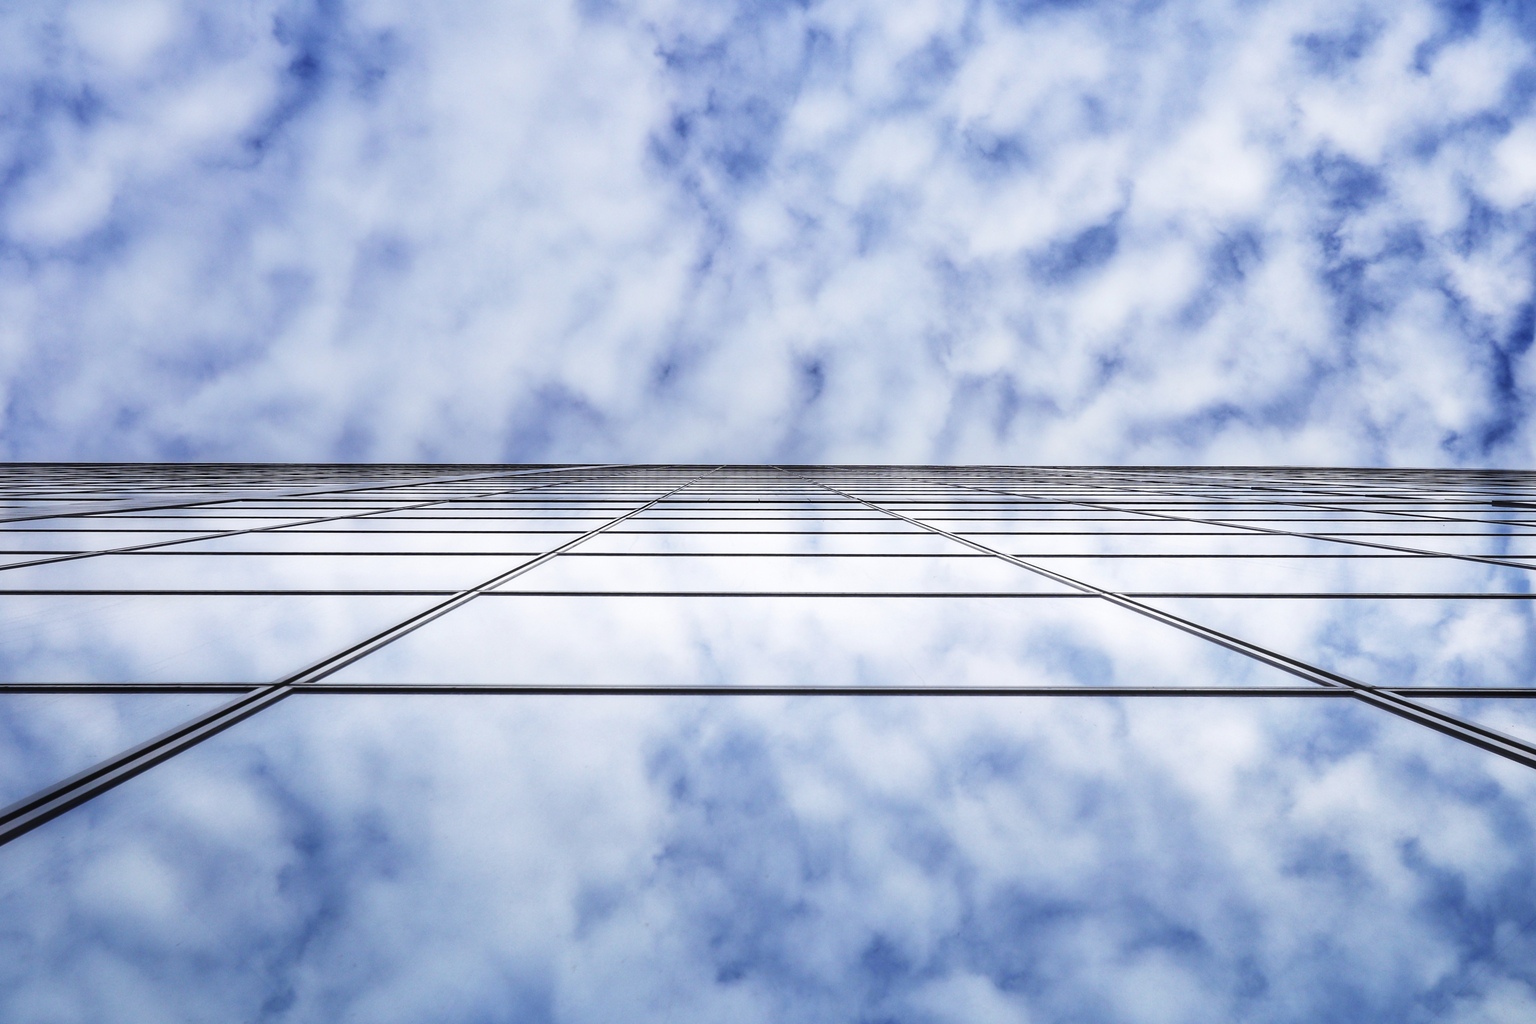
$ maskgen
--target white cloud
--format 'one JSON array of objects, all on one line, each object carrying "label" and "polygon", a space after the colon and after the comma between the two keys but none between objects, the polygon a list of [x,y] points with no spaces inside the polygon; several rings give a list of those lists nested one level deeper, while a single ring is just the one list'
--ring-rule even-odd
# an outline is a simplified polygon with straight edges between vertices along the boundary
[{"label": "white cloud", "polygon": [[1494,149],[1492,154],[1495,172],[1489,188],[1490,197],[1501,205],[1511,207],[1525,205],[1536,193],[1536,124],[1524,122],[1515,127]]},{"label": "white cloud", "polygon": [[[504,8],[418,22],[408,8],[261,7],[199,18],[80,6],[10,20],[12,118],[3,139],[14,175],[1,211],[11,247],[0,284],[12,298],[8,449],[13,456],[756,459],[1201,460],[1257,451],[1288,462],[1316,458],[1321,437],[1338,436],[1334,461],[1520,461],[1528,448],[1522,351],[1505,379],[1491,370],[1533,288],[1524,253],[1528,118],[1516,86],[1529,46],[1495,10],[1453,39],[1432,5],[1207,5],[1114,13],[1094,5],[1030,14],[994,6],[870,8],[850,2],[789,9],[606,5]],[[1420,382],[1353,355],[1366,336],[1420,330],[1439,362],[1465,367],[1462,408],[1419,399]],[[1481,318],[1423,320],[1423,302],[1446,281]],[[1304,390],[1314,398],[1285,417],[1248,387],[1258,364],[1269,395]],[[803,365],[823,357],[820,398],[803,390]],[[1429,408],[1421,426],[1401,427],[1401,405]]]},{"label": "white cloud", "polygon": [[171,0],[102,0],[71,5],[64,16],[69,28],[78,41],[82,57],[102,62],[113,71],[129,75],[142,71],[150,60],[170,42],[177,27],[176,4]]}]

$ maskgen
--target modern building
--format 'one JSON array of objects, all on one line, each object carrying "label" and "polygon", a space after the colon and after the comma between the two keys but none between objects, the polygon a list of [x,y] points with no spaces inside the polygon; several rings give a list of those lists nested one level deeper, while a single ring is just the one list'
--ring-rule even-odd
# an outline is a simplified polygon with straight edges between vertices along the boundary
[{"label": "modern building", "polygon": [[[1060,784],[1075,806],[1155,770],[1167,793],[1239,788],[1283,748],[1294,773],[1333,771],[1320,793],[1348,791],[1344,766],[1395,757],[1382,777],[1479,778],[1454,785],[1520,787],[1536,762],[1532,568],[1536,568],[1536,474],[1476,471],[1154,467],[21,465],[0,470],[0,741],[0,844],[33,843],[40,863],[133,837],[133,814],[194,820],[199,844],[247,811],[229,778],[303,777],[280,785],[272,806],[303,805],[296,792],[324,775],[334,802],[377,775],[402,815],[468,806],[455,830],[499,828],[477,798],[516,777],[521,794],[617,756],[652,707],[682,708],[668,735],[694,737],[724,775],[755,758],[747,739],[709,740],[711,702],[752,701],[760,736],[792,714],[807,758],[837,755],[896,784],[909,770],[904,735],[951,743],[947,716],[965,715],[966,779],[1018,769],[1047,791],[1057,774],[1020,768],[1035,750],[1076,737],[1051,763],[1104,774],[1102,787]],[[684,742],[634,741],[636,769],[590,768],[637,802],[702,786]],[[498,747],[510,723],[552,715],[572,731],[548,750],[534,734]],[[853,734],[822,714],[870,704],[898,710]],[[485,709],[436,731],[419,722],[448,705]],[[1000,740],[1014,714],[1036,715],[1029,740]],[[815,815],[809,783],[782,821]],[[716,825],[736,798],[713,797]],[[304,840],[251,838],[247,849]]]}]

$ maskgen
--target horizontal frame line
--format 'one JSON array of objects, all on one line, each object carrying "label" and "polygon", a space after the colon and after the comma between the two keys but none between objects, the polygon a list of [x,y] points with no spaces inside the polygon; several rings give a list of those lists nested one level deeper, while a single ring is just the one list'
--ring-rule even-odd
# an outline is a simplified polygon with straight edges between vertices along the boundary
[{"label": "horizontal frame line", "polygon": [[[1310,686],[1204,687],[1106,686],[986,686],[962,687],[900,686],[814,686],[600,685],[381,683],[321,682],[293,685],[291,696],[312,694],[413,695],[421,694],[488,695],[555,695],[559,696],[626,695],[784,696],[799,695],[868,696],[948,696],[1277,697],[1336,698],[1353,696],[1348,689]],[[0,693],[81,694],[247,693],[265,684],[243,683],[0,683]],[[1421,697],[1481,699],[1536,699],[1536,687],[1377,687],[1380,692]]]},{"label": "horizontal frame line", "polygon": [[[1098,596],[1081,592],[907,591],[678,591],[650,590],[604,591],[557,590],[499,590],[483,592],[482,597],[740,598],[945,599],[1084,599]],[[460,592],[452,589],[221,589],[169,588],[165,589],[0,589],[0,597],[12,596],[271,597],[445,597]],[[1124,597],[1147,599],[1340,600],[1536,600],[1536,593],[1432,592],[1213,592],[1191,591],[1117,591]]]}]

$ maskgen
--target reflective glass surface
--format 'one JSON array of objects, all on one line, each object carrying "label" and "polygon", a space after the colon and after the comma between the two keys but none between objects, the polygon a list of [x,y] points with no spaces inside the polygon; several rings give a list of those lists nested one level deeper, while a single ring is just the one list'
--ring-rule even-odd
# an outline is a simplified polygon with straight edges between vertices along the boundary
[{"label": "reflective glass surface", "polygon": [[0,802],[0,932],[0,1020],[503,1021],[1512,1021],[1536,1019],[1536,667],[1528,560],[1536,556],[1536,476],[1488,472],[942,467],[34,466],[0,471]]}]

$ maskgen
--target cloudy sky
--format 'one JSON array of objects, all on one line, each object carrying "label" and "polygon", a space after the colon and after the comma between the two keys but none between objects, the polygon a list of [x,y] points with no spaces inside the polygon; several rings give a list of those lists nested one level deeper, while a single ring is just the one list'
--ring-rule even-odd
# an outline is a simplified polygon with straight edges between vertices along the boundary
[{"label": "cloudy sky", "polygon": [[[790,2],[38,2],[0,9],[0,459],[23,460],[1188,463],[1530,466],[1536,296],[1536,10],[1517,0]],[[0,1018],[29,1022],[781,1021],[926,1024],[1255,1021],[1502,1024],[1536,1017],[1536,773],[1348,700],[341,698],[293,698],[0,849]],[[555,602],[509,597],[477,601],[348,669],[346,679],[653,683],[1283,684],[1265,665],[1093,600]],[[421,599],[0,594],[0,679],[268,681],[416,612]],[[1526,601],[1167,602],[1158,605],[1376,684],[1527,685],[1536,669],[1536,626]],[[181,558],[91,558],[4,573],[6,588],[350,586],[424,579],[456,589],[506,569],[508,556],[461,524],[436,538],[466,557],[294,559],[296,531],[187,546]],[[1102,584],[1530,593],[1526,569],[1445,560],[1133,565],[1119,536],[1083,536],[1044,549]],[[218,704],[221,697],[0,694],[0,803]],[[528,588],[594,579],[1029,590],[1002,562],[773,562],[650,566],[610,536],[620,569],[567,558],[528,575]],[[1536,737],[1536,709],[1449,699],[1440,704],[1508,732]],[[125,541],[53,525],[6,531],[3,551]],[[255,502],[124,528],[223,530]],[[1517,523],[1489,542],[1500,556],[1536,555]],[[366,551],[362,529],[307,542]],[[1223,535],[1220,554],[1263,547]]]},{"label": "cloudy sky", "polygon": [[0,452],[11,459],[552,460],[1526,464],[1532,449],[1529,403],[1536,217],[1536,19],[1521,2],[1157,1],[685,2],[645,0],[456,4],[102,1],[13,4],[0,18]]}]

